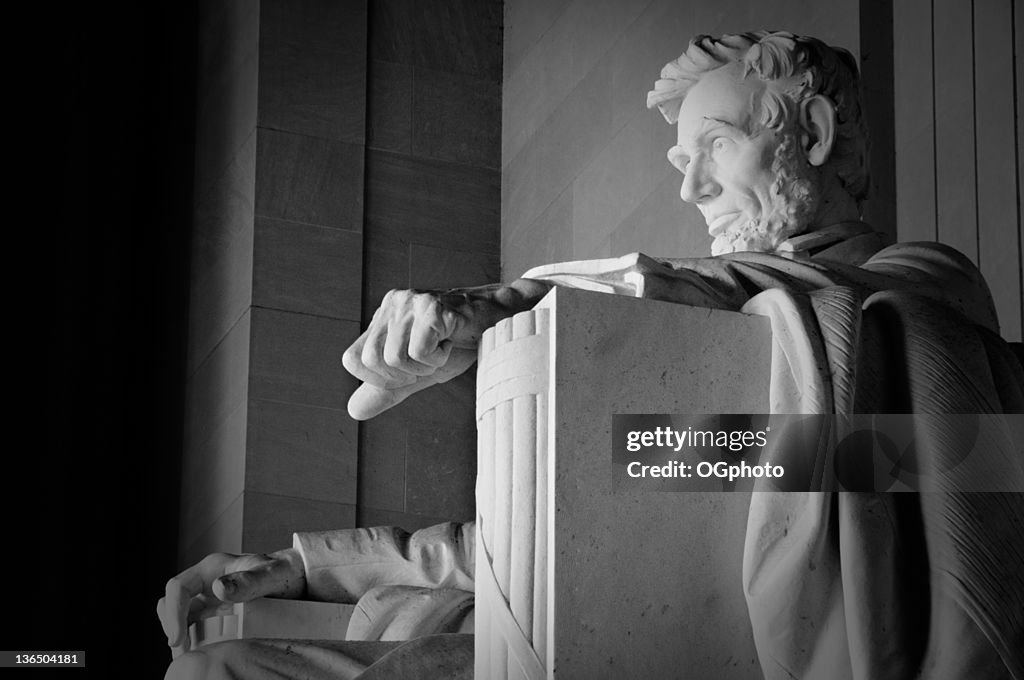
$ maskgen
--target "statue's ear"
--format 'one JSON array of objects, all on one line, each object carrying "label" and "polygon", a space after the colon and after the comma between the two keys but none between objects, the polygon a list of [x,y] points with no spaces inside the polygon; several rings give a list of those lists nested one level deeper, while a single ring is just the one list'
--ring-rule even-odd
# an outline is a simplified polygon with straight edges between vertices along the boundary
[{"label": "statue's ear", "polygon": [[803,132],[801,138],[803,149],[810,164],[816,166],[821,166],[827,161],[833,148],[835,140],[836,120],[835,107],[831,100],[822,95],[814,95],[801,102],[800,109],[800,121]]}]

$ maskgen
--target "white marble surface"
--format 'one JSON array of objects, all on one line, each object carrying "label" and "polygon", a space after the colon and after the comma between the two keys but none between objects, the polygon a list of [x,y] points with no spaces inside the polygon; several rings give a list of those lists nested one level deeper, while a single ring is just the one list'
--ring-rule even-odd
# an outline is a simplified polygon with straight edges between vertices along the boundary
[{"label": "white marble surface", "polygon": [[[552,455],[538,457],[546,493],[536,493],[537,512],[545,518],[547,535],[536,552],[548,560],[535,585],[547,588],[546,611],[532,610],[533,622],[518,621],[531,640],[549,678],[674,677],[684,668],[691,677],[750,678],[760,674],[741,585],[742,550],[749,494],[618,492],[612,490],[611,431],[612,413],[755,413],[767,411],[770,332],[765,318],[561,288],[537,306],[549,310],[548,341],[533,335],[518,340],[547,353],[546,360],[527,361],[545,374],[545,386],[526,390],[541,393],[549,405],[538,410],[537,432],[547,427],[546,446]],[[537,380],[503,374],[487,356],[495,342],[484,338],[478,392],[493,405],[495,385]],[[496,512],[498,479],[489,478],[503,466],[485,466],[481,460],[480,512]],[[478,591],[477,635],[498,635],[489,615]],[[508,595],[504,575],[533,568],[513,563],[494,565],[500,588]],[[501,659],[491,666],[478,655],[496,646],[479,640],[477,669],[501,667]],[[496,560],[515,560],[515,551],[494,548]],[[523,677],[511,659],[509,677]],[[502,446],[500,427],[490,455]],[[484,542],[504,542],[508,537],[484,536]],[[493,526],[484,515],[481,526],[486,533]],[[513,614],[522,608],[512,592]],[[505,343],[505,356],[517,354]],[[477,405],[482,424],[488,416]]]},{"label": "white marble surface", "polygon": [[193,649],[225,640],[257,638],[294,639],[344,640],[355,605],[309,601],[266,598],[259,598],[247,602],[234,604],[230,612],[204,619],[189,626],[189,634]]}]

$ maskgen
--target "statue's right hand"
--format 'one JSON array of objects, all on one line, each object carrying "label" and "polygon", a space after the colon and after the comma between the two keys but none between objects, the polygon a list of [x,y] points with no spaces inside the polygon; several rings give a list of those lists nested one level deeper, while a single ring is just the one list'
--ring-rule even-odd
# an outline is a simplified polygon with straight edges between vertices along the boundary
[{"label": "statue's right hand", "polygon": [[414,393],[433,385],[447,381],[466,371],[476,359],[476,346],[486,325],[480,322],[485,315],[474,314],[472,306],[461,296],[430,291],[393,290],[386,295],[367,329],[343,354],[343,365],[352,375],[364,382],[350,398],[348,408],[350,415],[357,420],[366,420],[395,405]]},{"label": "statue's right hand", "polygon": [[306,589],[305,576],[301,556],[292,548],[265,555],[214,553],[169,580],[164,595],[157,604],[157,614],[175,658],[190,649],[188,630],[190,624],[229,608],[232,604],[266,596],[297,599],[302,597]]}]

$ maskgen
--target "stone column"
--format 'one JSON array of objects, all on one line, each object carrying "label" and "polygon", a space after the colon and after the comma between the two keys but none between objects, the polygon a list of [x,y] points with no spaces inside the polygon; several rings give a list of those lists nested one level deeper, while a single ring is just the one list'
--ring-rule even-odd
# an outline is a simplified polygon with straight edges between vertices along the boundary
[{"label": "stone column", "polygon": [[179,556],[187,564],[214,550],[263,551],[286,547],[292,530],[338,528],[355,525],[357,429],[345,412],[345,401],[354,385],[339,363],[340,352],[358,335],[361,314],[363,201],[366,116],[367,7],[365,2],[215,0],[201,3],[194,225],[192,242],[187,414]]}]

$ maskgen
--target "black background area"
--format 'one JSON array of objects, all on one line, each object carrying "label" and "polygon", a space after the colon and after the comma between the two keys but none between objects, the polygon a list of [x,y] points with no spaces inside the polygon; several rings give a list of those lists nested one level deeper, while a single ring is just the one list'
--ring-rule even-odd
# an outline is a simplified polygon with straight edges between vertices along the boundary
[{"label": "black background area", "polygon": [[8,623],[2,649],[87,651],[87,666],[95,677],[160,678],[170,658],[154,609],[166,581],[176,570],[176,539],[182,433],[194,136],[197,3],[193,2],[120,2],[47,5],[40,23],[9,24],[10,31],[25,31],[32,42],[27,61],[40,66],[29,74],[32,94],[19,97],[46,140],[28,162],[45,164],[41,199],[33,199],[30,245],[8,256],[29,258],[41,295],[27,302],[49,333],[44,344],[33,329],[29,340],[44,357],[32,379],[36,387],[45,366],[45,395],[31,407],[42,411],[44,451],[33,445],[11,448],[7,457],[29,462],[33,472],[7,475],[5,575]]}]

